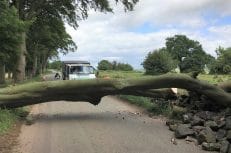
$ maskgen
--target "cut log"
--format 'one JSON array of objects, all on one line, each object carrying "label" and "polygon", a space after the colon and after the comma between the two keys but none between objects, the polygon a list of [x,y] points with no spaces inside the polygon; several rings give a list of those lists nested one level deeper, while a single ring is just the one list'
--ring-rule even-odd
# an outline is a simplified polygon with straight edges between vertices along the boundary
[{"label": "cut log", "polygon": [[156,93],[151,91],[154,89],[171,88],[180,88],[199,93],[206,96],[216,103],[225,106],[231,106],[231,94],[216,86],[211,84],[194,79],[186,75],[178,74],[166,74],[160,76],[120,80],[122,79],[115,79],[105,80],[101,79],[89,80],[55,81],[51,81],[27,84],[14,86],[2,89],[0,89],[0,107],[5,107],[12,108],[46,102],[63,100],[68,101],[84,101],[89,102],[93,104],[98,104],[103,96],[110,95],[126,94],[142,96],[155,97]]}]

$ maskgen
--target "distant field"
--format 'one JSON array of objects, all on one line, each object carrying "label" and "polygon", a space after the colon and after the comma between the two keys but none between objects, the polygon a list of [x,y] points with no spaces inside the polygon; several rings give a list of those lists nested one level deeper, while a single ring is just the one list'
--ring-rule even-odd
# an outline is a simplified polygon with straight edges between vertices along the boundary
[{"label": "distant field", "polygon": [[[147,75],[144,75],[144,72],[138,71],[99,71],[99,77],[102,78],[107,77],[112,78],[123,79],[130,78],[147,77],[151,77]],[[226,81],[231,80],[231,75],[214,75],[200,74],[198,78],[199,79],[204,81],[208,81],[210,83],[215,84],[217,83]]]},{"label": "distant field", "polygon": [[231,81],[231,75],[208,75],[202,74],[197,77],[201,80],[208,81],[209,83],[216,84],[220,82]]},{"label": "distant field", "polygon": [[99,77],[102,78],[106,77],[115,78],[119,78],[117,79],[121,78],[122,79],[127,78],[131,78],[144,77],[145,76],[143,72],[137,71],[115,71],[109,70],[111,71],[99,71]]}]

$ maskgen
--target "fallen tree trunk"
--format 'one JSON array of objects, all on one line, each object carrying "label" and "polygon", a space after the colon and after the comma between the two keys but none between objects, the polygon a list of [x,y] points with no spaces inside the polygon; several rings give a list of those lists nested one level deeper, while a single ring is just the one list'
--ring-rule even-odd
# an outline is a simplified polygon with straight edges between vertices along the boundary
[{"label": "fallen tree trunk", "polygon": [[93,80],[63,81],[51,81],[36,83],[27,84],[14,86],[2,89],[0,89],[0,107],[12,108],[35,104],[44,102],[65,100],[68,101],[84,101],[89,102],[93,104],[98,104],[103,96],[110,95],[125,94],[142,96],[153,97],[158,94],[152,89],[171,88],[173,87],[178,88],[182,88],[187,90],[196,92],[202,94],[206,96],[218,104],[225,106],[231,106],[231,94],[225,91],[219,87],[192,78],[186,75],[176,74],[167,74],[154,77],[142,78],[123,80],[118,80],[114,79],[110,80],[97,79]]},{"label": "fallen tree trunk", "polygon": [[227,81],[225,82],[224,82],[218,85],[218,87],[222,88],[224,91],[225,89],[225,91],[230,93],[231,91],[231,81]]}]

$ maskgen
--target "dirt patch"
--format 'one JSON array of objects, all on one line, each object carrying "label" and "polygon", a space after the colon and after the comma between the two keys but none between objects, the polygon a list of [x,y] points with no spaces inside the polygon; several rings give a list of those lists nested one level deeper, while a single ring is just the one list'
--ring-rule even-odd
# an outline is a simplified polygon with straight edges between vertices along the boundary
[{"label": "dirt patch", "polygon": [[14,146],[18,144],[18,143],[17,139],[19,135],[21,130],[21,126],[23,122],[24,121],[17,121],[11,128],[7,133],[3,134],[0,135],[0,153],[12,153],[12,150]]}]

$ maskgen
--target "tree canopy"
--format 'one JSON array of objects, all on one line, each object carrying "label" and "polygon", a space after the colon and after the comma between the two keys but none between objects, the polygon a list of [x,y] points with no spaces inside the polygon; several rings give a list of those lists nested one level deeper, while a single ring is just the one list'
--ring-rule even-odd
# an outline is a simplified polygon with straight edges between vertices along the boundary
[{"label": "tree canopy", "polygon": [[[64,22],[77,29],[79,21],[87,18],[89,10],[93,10],[103,12],[113,12],[111,1],[107,0],[54,0],[50,1],[42,0],[2,0],[0,3],[0,8],[1,12],[0,16],[1,20],[0,25],[0,38],[1,42],[6,42],[0,44],[0,61],[3,62],[13,58],[14,63],[7,63],[8,70],[14,74],[15,81],[22,81],[26,76],[33,76],[42,72],[50,58],[57,57],[58,53],[66,54],[67,52],[76,50],[77,48],[70,35],[66,31]],[[125,11],[133,10],[134,6],[139,0],[114,0],[115,3],[122,3],[124,7]],[[5,72],[0,70],[1,77],[5,75]],[[29,23],[26,27],[23,23]]]},{"label": "tree canopy", "polygon": [[177,60],[180,68],[181,72],[200,71],[203,71],[205,64],[210,64],[213,59],[213,57],[205,52],[202,47],[202,46],[198,41],[189,39],[187,36],[183,35],[176,35],[172,37],[168,37],[166,40],[166,50],[172,55],[173,59]]},{"label": "tree canopy", "polygon": [[149,52],[144,61],[142,64],[145,70],[146,74],[150,74],[153,75],[166,73],[170,71],[174,68],[176,67],[176,63],[173,59],[170,53],[166,51],[166,48],[160,48],[162,49],[158,49],[151,52]]},{"label": "tree canopy", "polygon": [[211,73],[226,74],[231,74],[231,47],[225,49],[225,48],[220,47],[216,50],[217,56],[218,56],[216,61],[213,64],[211,68]]}]

